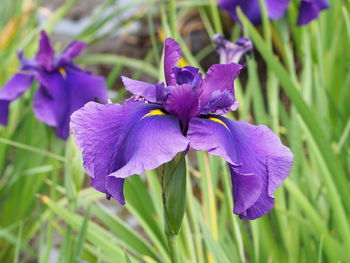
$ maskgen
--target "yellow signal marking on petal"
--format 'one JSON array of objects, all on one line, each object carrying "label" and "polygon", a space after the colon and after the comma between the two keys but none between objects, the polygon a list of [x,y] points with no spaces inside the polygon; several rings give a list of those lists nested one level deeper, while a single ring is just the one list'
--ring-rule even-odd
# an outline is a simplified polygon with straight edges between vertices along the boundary
[{"label": "yellow signal marking on petal", "polygon": [[228,126],[222,121],[220,119],[213,117],[209,117],[208,119],[216,122],[221,124],[222,125],[227,129],[229,130]]},{"label": "yellow signal marking on petal", "polygon": [[182,67],[188,66],[188,64],[184,58],[181,58],[178,63],[179,66]]},{"label": "yellow signal marking on petal", "polygon": [[162,41],[163,43],[166,38],[165,32],[160,28],[158,31],[158,36],[161,41]]},{"label": "yellow signal marking on petal", "polygon": [[154,109],[156,110],[151,110],[148,114],[144,115],[141,119],[145,118],[146,117],[158,115],[165,115],[165,113],[159,109]]},{"label": "yellow signal marking on petal", "polygon": [[58,70],[64,79],[66,79],[67,75],[66,70],[65,69],[61,67],[61,68],[58,69]]}]

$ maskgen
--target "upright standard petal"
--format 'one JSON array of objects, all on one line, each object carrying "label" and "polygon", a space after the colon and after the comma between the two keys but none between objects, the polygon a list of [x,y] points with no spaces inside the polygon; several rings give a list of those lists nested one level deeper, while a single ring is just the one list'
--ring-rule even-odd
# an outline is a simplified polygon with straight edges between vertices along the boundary
[{"label": "upright standard petal", "polygon": [[92,182],[94,187],[98,190],[112,196],[119,201],[123,200],[122,189],[122,179],[135,174],[140,174],[147,170],[153,169],[173,159],[177,153],[184,151],[188,145],[188,140],[182,134],[180,128],[179,121],[176,117],[163,113],[160,108],[154,105],[138,102],[131,102],[124,105],[108,104],[106,105],[90,102],[82,108],[74,113],[71,118],[71,128],[78,145],[83,153],[84,166],[89,175],[93,178]]},{"label": "upright standard petal", "polygon": [[40,39],[39,44],[39,49],[35,57],[35,59],[45,70],[50,71],[54,69],[54,57],[55,53],[50,43],[50,41],[45,31],[41,31]]},{"label": "upright standard petal", "polygon": [[330,7],[329,3],[325,0],[302,0],[299,7],[299,14],[298,18],[297,25],[304,25],[310,23],[310,22],[318,17],[321,11]]},{"label": "upright standard petal", "polygon": [[72,60],[73,59],[79,55],[85,48],[87,44],[85,42],[77,41],[72,41],[67,47],[56,59],[56,63],[57,67],[64,67],[69,65],[73,65]]},{"label": "upright standard petal", "polygon": [[134,95],[135,96],[139,96],[150,102],[155,102],[157,101],[156,96],[156,85],[141,81],[135,80],[122,76],[122,81],[127,91]]},{"label": "upright standard petal", "polygon": [[63,52],[64,55],[71,59],[75,58],[76,57],[85,49],[87,44],[85,42],[77,41],[72,41]]},{"label": "upright standard petal", "polygon": [[175,67],[182,56],[182,53],[179,44],[174,40],[170,38],[165,39],[164,52],[164,71],[166,83],[169,86],[175,86],[176,84],[176,80],[175,76],[173,72],[173,68]]},{"label": "upright standard petal", "polygon": [[193,88],[197,86],[202,79],[202,75],[203,74],[199,73],[199,69],[194,67],[188,66],[184,66],[186,67],[178,68],[180,67],[175,67],[173,68],[173,72],[175,76],[176,82],[177,85],[188,84],[190,84]]},{"label": "upright standard petal", "polygon": [[216,64],[211,66],[207,72],[206,77],[203,81],[199,89],[201,93],[199,97],[201,107],[207,106],[211,102],[212,94],[216,91],[224,92],[226,91],[230,93],[234,98],[234,85],[233,80],[237,77],[239,73],[242,68],[242,66],[238,64],[230,63],[232,64]]},{"label": "upright standard petal", "polygon": [[[233,121],[217,115],[210,115],[208,119],[200,118],[195,118],[191,120],[187,136],[189,138],[191,147],[197,150],[204,150],[214,155],[219,155],[231,164],[231,174],[233,182],[237,184],[233,188],[235,196],[235,207],[234,212],[240,214],[240,218],[250,219],[254,219],[262,216],[272,209],[274,202],[273,193],[282,183],[288,175],[292,165],[293,156],[289,148],[283,145],[278,137],[270,130],[264,126],[255,126],[242,121]],[[252,188],[243,184],[250,181]]]},{"label": "upright standard petal", "polygon": [[211,113],[215,113],[220,115],[224,115],[227,114],[230,109],[234,111],[235,110],[236,110],[238,106],[237,103],[239,102],[235,102],[233,95],[228,91],[221,91],[215,90],[211,95],[210,101],[208,105],[204,106],[201,110],[201,114],[207,115],[207,114]]}]

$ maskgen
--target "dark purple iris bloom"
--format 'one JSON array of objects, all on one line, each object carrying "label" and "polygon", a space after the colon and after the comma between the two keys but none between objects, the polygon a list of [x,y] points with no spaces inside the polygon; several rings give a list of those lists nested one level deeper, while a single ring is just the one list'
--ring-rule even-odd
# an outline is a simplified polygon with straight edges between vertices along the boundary
[{"label": "dark purple iris bloom", "polygon": [[21,64],[20,73],[15,74],[5,85],[0,91],[0,125],[7,125],[9,109],[9,104],[20,96],[31,87],[34,79],[40,84],[35,94],[33,103],[34,113],[38,119],[48,125],[56,128],[56,133],[59,138],[66,139],[69,134],[69,125],[70,115],[88,102],[97,99],[103,102],[107,102],[107,92],[104,77],[95,76],[88,72],[80,69],[72,60],[85,48],[86,44],[78,41],[73,41],[60,55],[56,56],[46,33],[42,30],[39,45],[39,50],[34,59],[28,59],[24,58],[22,52],[18,53]]},{"label": "dark purple iris bloom", "polygon": [[106,194],[108,198],[113,197],[121,203],[125,203],[123,192],[124,179],[134,174],[141,174],[146,170],[154,169],[170,161],[179,153],[188,151],[189,147],[222,157],[229,165],[232,178],[234,202],[235,200],[234,213],[245,219],[254,219],[262,216],[273,208],[274,202],[273,192],[282,184],[291,169],[293,156],[290,150],[281,143],[280,139],[265,126],[255,126],[242,121],[234,121],[221,116],[235,106],[234,89],[233,82],[242,67],[237,64],[219,64],[211,66],[203,80],[197,68],[189,67],[179,68],[175,66],[181,57],[181,51],[179,46],[172,38],[165,41],[164,68],[166,82],[155,85],[126,78],[122,78],[127,90],[135,96],[122,104],[101,104],[90,102],[71,116],[71,127],[78,145],[82,151],[85,169],[91,177],[91,186]]},{"label": "dark purple iris bloom", "polygon": [[[249,19],[253,24],[257,25],[261,24],[262,20],[262,16],[259,3],[259,0],[217,0],[219,5],[221,9],[230,13],[233,19],[239,22],[239,19],[236,11],[237,7],[241,7],[242,11]],[[310,22],[318,17],[320,11],[329,7],[327,0],[301,0],[299,7],[299,15],[297,24],[302,25],[306,24]],[[268,17],[273,20],[279,19],[283,17],[289,5],[290,0],[265,0],[267,11]]]},{"label": "dark purple iris bloom", "polygon": [[253,44],[251,40],[249,38],[243,37],[234,43],[224,38],[225,37],[221,34],[215,34],[214,37],[213,41],[215,45],[220,58],[220,64],[239,63],[241,59],[245,54],[253,49]]}]

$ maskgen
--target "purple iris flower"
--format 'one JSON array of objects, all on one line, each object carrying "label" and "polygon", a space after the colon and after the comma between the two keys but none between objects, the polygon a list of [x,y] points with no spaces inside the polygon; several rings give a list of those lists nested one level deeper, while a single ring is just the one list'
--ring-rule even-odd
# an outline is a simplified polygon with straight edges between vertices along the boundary
[{"label": "purple iris flower", "polygon": [[[239,19],[236,11],[237,7],[240,7],[242,11],[250,20],[253,24],[257,25],[261,24],[262,20],[262,16],[260,7],[259,0],[217,0],[219,5],[221,9],[230,13],[233,19],[239,22]],[[299,15],[297,23],[298,25],[302,25],[307,24],[318,17],[320,11],[330,7],[327,0],[301,0],[299,7]],[[267,11],[268,17],[273,20],[279,19],[283,17],[290,3],[290,0],[265,0]]]},{"label": "purple iris flower", "polygon": [[251,40],[249,38],[243,37],[238,40],[234,43],[224,38],[225,37],[221,34],[215,34],[214,37],[213,41],[216,47],[217,53],[219,54],[220,60],[220,64],[239,63],[241,59],[245,54],[253,49],[253,44]]},{"label": "purple iris flower", "polygon": [[125,201],[123,191],[124,179],[134,174],[142,174],[144,171],[154,169],[172,160],[178,153],[185,152],[190,148],[202,151],[207,151],[211,154],[222,157],[229,165],[232,179],[234,202],[235,200],[234,213],[245,219],[254,219],[262,216],[273,208],[274,202],[273,192],[282,184],[291,169],[293,156],[290,150],[281,143],[280,139],[265,126],[255,126],[242,121],[233,121],[222,116],[235,106],[234,86],[233,81],[238,75],[242,66],[235,64],[217,64],[210,67],[203,79],[197,68],[188,66],[181,68],[175,66],[182,56],[179,44],[169,38],[165,41],[164,62],[165,83],[152,84],[123,77],[125,88],[134,95],[123,104],[102,104],[90,102],[71,115],[71,128],[77,143],[83,154],[84,167],[91,178],[91,185],[96,189],[106,194],[108,198],[113,197],[123,205]]},{"label": "purple iris flower", "polygon": [[7,125],[9,109],[9,104],[20,96],[32,86],[34,79],[40,84],[35,94],[33,103],[34,113],[38,119],[48,125],[56,128],[56,133],[59,138],[66,139],[69,134],[69,125],[70,115],[88,102],[97,99],[107,103],[107,91],[104,78],[92,74],[79,68],[72,60],[85,48],[86,44],[78,41],[73,41],[60,55],[56,56],[46,33],[42,30],[39,45],[39,50],[34,59],[24,59],[22,51],[18,54],[21,64],[20,71],[11,78],[0,91],[0,125]]}]

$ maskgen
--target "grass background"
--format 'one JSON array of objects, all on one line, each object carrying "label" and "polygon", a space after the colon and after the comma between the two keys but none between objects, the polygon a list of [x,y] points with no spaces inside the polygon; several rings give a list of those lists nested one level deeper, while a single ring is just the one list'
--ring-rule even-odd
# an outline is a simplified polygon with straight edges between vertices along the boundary
[{"label": "grass background", "polygon": [[[190,37],[192,31],[199,30],[211,39],[215,32],[223,32],[233,40],[244,34],[254,41],[255,53],[246,57],[246,68],[236,83],[237,100],[241,103],[238,112],[230,117],[267,125],[292,149],[295,159],[291,175],[275,194],[276,204],[271,213],[256,221],[242,221],[232,213],[231,181],[224,161],[201,152],[192,153],[188,163],[187,210],[179,240],[181,259],[185,262],[350,262],[350,201],[349,194],[350,146],[349,142],[350,124],[350,51],[350,1],[331,0],[331,9],[323,12],[318,20],[304,27],[295,26],[298,2],[294,0],[285,18],[275,22],[264,19],[263,27],[255,28],[241,15],[242,27],[218,10],[215,0],[152,1],[134,0],[124,3],[114,0],[101,3],[76,38],[97,46],[119,29],[127,35],[129,26],[138,21],[147,24],[150,47],[146,57],[129,59],[122,53],[104,54],[85,52],[78,62],[84,66],[99,64],[109,65],[110,70],[106,71],[108,86],[114,90],[121,71],[127,69],[132,72],[131,77],[162,79],[161,54],[162,42],[167,35],[175,38],[182,46],[184,57],[182,63],[200,67],[203,73],[207,69],[208,57],[215,51],[212,44],[203,42],[201,50],[195,53],[193,45],[202,39]],[[103,195],[89,187],[81,163],[80,153],[71,138],[66,142],[56,139],[52,130],[35,119],[32,110],[34,87],[20,99],[12,104],[9,126],[0,128],[0,262],[129,262],[169,262],[169,253],[163,230],[163,215],[159,183],[154,171],[150,171],[144,176],[132,176],[126,180],[125,189],[127,203],[124,208],[112,201],[105,201]],[[43,28],[52,33],[57,24],[78,1],[69,0],[50,14],[38,0],[2,0],[0,27],[0,84],[4,84],[18,68],[16,50],[25,50],[26,57],[33,55],[37,49],[38,32]],[[120,89],[113,102],[121,102],[126,93]],[[38,25],[38,14],[46,18]],[[59,50],[62,43],[54,43]],[[198,17],[194,22],[187,18]]]}]

